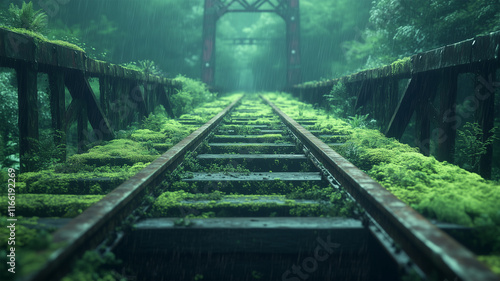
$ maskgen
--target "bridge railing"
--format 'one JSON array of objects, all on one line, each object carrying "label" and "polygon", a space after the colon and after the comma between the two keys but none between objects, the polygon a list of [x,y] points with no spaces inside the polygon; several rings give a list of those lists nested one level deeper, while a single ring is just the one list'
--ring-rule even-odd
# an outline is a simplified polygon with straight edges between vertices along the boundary
[{"label": "bridge railing", "polygon": [[[150,75],[113,64],[89,58],[86,53],[67,44],[46,40],[40,37],[19,33],[0,27],[0,66],[15,69],[17,78],[18,94],[20,148],[21,170],[26,171],[32,170],[35,163],[23,163],[24,156],[37,153],[33,140],[39,140],[37,79],[38,73],[46,73],[48,77],[52,127],[55,131],[64,132],[55,138],[56,145],[66,145],[66,133],[73,123],[77,122],[78,148],[81,152],[88,142],[113,139],[115,132],[125,128],[133,122],[138,121],[153,111],[155,106],[159,104],[164,106],[168,114],[174,116],[169,99],[182,84],[171,79]],[[99,96],[95,94],[89,82],[91,78],[99,80]],[[71,102],[66,107],[66,88],[71,95]],[[89,122],[93,130],[87,130]]]},{"label": "bridge railing", "polygon": [[[355,107],[377,120],[386,136],[400,139],[408,126],[413,114],[415,114],[415,142],[424,154],[430,155],[430,142],[436,143],[435,155],[438,160],[453,162],[456,136],[456,131],[471,115],[482,128],[484,142],[492,135],[491,130],[494,126],[494,98],[496,89],[500,84],[495,83],[496,71],[499,66],[500,44],[500,31],[489,34],[481,36],[425,52],[419,53],[410,57],[382,67],[363,71],[350,75],[326,81],[305,83],[293,86],[291,92],[303,100],[315,104],[328,105],[325,95],[330,93],[332,87],[338,83],[344,83],[348,93],[356,98]],[[473,89],[459,105],[467,111],[457,111],[457,95],[459,84],[459,74],[470,73],[474,78]],[[491,176],[492,146],[488,145],[486,154],[480,158],[480,174],[487,179]]]}]

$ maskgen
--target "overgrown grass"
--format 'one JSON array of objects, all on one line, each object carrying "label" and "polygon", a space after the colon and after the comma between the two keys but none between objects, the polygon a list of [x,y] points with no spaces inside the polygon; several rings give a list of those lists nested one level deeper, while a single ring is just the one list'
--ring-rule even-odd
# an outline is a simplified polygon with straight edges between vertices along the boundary
[{"label": "overgrown grass", "polygon": [[[435,158],[422,155],[417,149],[388,138],[378,131],[364,128],[354,128],[347,123],[338,119],[326,118],[324,113],[316,114],[312,111],[306,115],[315,115],[318,119],[318,123],[314,128],[333,134],[342,134],[346,141],[345,145],[332,147],[354,164],[366,172],[404,202],[408,204],[428,218],[453,223],[474,227],[478,238],[477,244],[490,245],[493,253],[500,254],[500,208],[498,204],[500,200],[500,183],[486,180],[477,175],[447,162],[439,162]],[[298,118],[297,109],[302,103],[287,95],[268,94],[268,97],[279,107],[286,105],[283,110],[293,118]]]}]

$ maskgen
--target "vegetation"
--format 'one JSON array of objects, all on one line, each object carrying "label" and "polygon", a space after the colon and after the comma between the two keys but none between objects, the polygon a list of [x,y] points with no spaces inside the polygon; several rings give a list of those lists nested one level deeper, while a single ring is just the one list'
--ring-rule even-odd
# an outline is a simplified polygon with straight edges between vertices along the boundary
[{"label": "vegetation", "polygon": [[0,121],[4,124],[0,128],[0,167],[12,167],[17,162],[15,156],[19,149],[17,141],[14,141],[19,138],[18,123],[17,92],[17,90],[13,85],[15,77],[13,72],[0,72]]},{"label": "vegetation", "polygon": [[[52,251],[56,249],[59,245],[52,243],[52,238],[51,233],[56,230],[38,222],[38,217],[27,218],[19,216],[17,221],[15,230],[16,234],[16,267],[15,272],[16,276],[24,276],[35,270],[49,258]],[[6,250],[9,246],[7,242],[10,232],[9,228],[3,227],[0,231],[0,239],[2,239],[0,243],[0,277],[3,280],[12,280],[12,273],[7,270],[9,267],[7,254]],[[8,225],[7,221],[8,217],[0,216],[0,223],[5,226]]]},{"label": "vegetation", "polygon": [[490,131],[491,135],[486,141],[483,141],[483,132],[478,123],[473,123],[467,122],[461,129],[457,131],[457,144],[455,158],[455,163],[459,163],[461,167],[472,172],[479,173],[479,164],[481,156],[486,154],[487,150],[487,146],[492,145],[496,138],[495,133],[495,127]]},{"label": "vegetation", "polygon": [[[105,196],[99,195],[65,195],[43,194],[20,194],[16,196],[16,215],[31,217],[37,216],[42,217],[65,217],[70,218],[75,217],[81,213],[87,208],[102,199]],[[7,202],[3,200],[0,204],[1,208],[7,208]]]},{"label": "vegetation", "polygon": [[138,71],[143,72],[147,75],[162,76],[162,72],[153,60],[140,60],[137,62],[133,62],[122,64],[122,66],[123,66],[130,69]]},{"label": "vegetation", "polygon": [[120,260],[116,259],[115,255],[111,252],[101,255],[95,251],[88,251],[84,253],[82,258],[77,261],[70,274],[61,279],[64,281],[87,280],[100,280],[104,281],[121,280],[127,280],[123,276],[114,270],[115,266],[120,264],[122,262]]},{"label": "vegetation", "polygon": [[[193,194],[180,189],[179,191],[167,192],[163,193],[154,203],[152,212],[154,216],[163,216],[167,217],[176,216],[185,216],[188,209],[191,214],[198,214],[212,212],[216,217],[237,216],[328,216],[351,215],[353,206],[341,204],[336,205],[327,201],[310,201],[286,199],[285,195],[222,195],[218,190],[208,194]],[[334,203],[340,203],[339,200]]]},{"label": "vegetation", "polygon": [[215,95],[209,92],[205,84],[201,82],[180,75],[175,78],[175,81],[179,81],[183,84],[182,89],[172,96],[171,100],[173,105],[174,115],[177,116],[190,112],[201,104],[207,102],[214,101]]},{"label": "vegetation", "polygon": [[327,112],[332,114],[337,117],[342,118],[348,118],[348,116],[352,116],[355,114],[354,109],[356,100],[355,96],[349,94],[343,82],[337,82],[333,87],[329,94],[324,95],[324,98],[329,102],[327,108]]},{"label": "vegetation", "polygon": [[[353,128],[346,123],[335,119],[327,119],[324,114],[318,114],[318,125],[313,128],[339,134],[343,134],[346,139],[346,144],[333,148],[380,183],[400,199],[427,217],[427,218],[474,227],[478,239],[474,242],[480,245],[491,245],[493,253],[500,254],[500,213],[498,209],[498,200],[500,200],[500,185],[496,182],[488,181],[455,165],[444,162],[440,162],[433,158],[422,155],[416,149],[392,139],[385,138],[379,131],[362,128]],[[299,114],[293,109],[300,106],[300,102],[294,101],[289,95],[268,95],[278,106],[287,105],[283,110],[293,118]]]},{"label": "vegetation", "polygon": [[23,2],[21,9],[12,3],[10,4],[8,12],[10,17],[8,20],[11,26],[15,28],[20,28],[35,32],[40,32],[46,28],[48,21],[47,16],[44,12],[40,10],[36,11],[33,7],[33,3],[31,1],[27,3]]},{"label": "vegetation", "polygon": [[361,36],[356,40],[344,43],[348,55],[352,60],[366,63],[364,67],[368,68],[382,64],[388,64],[397,59],[423,51],[461,41],[482,34],[498,30],[500,26],[500,6],[498,2],[491,0],[481,2],[456,0],[448,1],[435,1],[431,2],[422,0],[413,1],[375,0],[370,11],[369,25],[362,32]]}]

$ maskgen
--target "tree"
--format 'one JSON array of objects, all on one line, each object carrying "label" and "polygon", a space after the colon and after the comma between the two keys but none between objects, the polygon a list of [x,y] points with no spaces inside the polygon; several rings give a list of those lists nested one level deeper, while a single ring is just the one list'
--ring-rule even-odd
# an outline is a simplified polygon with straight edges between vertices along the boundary
[{"label": "tree", "polygon": [[[464,40],[480,34],[497,30],[500,26],[500,2],[493,0],[478,1],[468,0],[376,0],[370,12],[370,24],[361,40],[352,41],[345,45],[348,50],[349,58],[356,60],[364,60],[368,67],[378,64],[391,62],[398,58],[404,57],[423,51]],[[372,55],[371,66],[369,59]]]}]

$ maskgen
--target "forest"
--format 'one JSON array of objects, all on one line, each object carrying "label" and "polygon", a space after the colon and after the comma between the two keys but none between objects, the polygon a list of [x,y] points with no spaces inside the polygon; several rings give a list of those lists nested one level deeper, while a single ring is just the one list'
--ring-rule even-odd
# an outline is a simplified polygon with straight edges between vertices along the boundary
[{"label": "forest", "polygon": [[[328,79],[364,69],[383,65],[409,55],[497,30],[500,26],[500,2],[492,0],[479,1],[465,0],[435,1],[423,0],[412,1],[400,0],[364,0],[354,1],[340,0],[332,1],[300,0],[301,15],[302,65],[303,81]],[[158,0],[130,1],[110,0],[106,1],[90,0],[82,1],[66,0],[50,1],[34,1],[34,9],[46,12],[48,25],[39,32],[50,39],[64,40],[82,47],[91,57],[119,64],[148,60],[153,61],[162,75],[173,78],[179,74],[194,78],[200,77],[201,38],[203,17],[203,0]],[[274,78],[285,73],[284,45],[285,27],[283,20],[277,15],[269,13],[232,13],[224,15],[219,21],[217,28],[217,82],[221,87],[231,89],[231,81],[240,80],[239,73],[253,73],[256,90],[273,90],[279,87]],[[227,38],[268,38],[262,45],[232,45]],[[20,7],[23,1],[1,0],[0,4],[4,25],[9,25],[8,6],[13,3]]]},{"label": "forest", "polygon": [[[500,2],[493,0],[478,1],[466,0],[439,1],[435,0],[361,0],[357,1],[339,0],[334,1],[300,0],[302,76],[303,82],[330,79],[359,71],[384,65],[416,53],[498,30],[500,26]],[[126,66],[157,75],[174,78],[180,75],[196,79],[201,75],[200,59],[202,46],[203,0],[161,0],[127,1],[116,0],[100,1],[52,0],[33,2],[32,13],[41,15],[35,25],[28,28],[49,40],[60,40],[68,42],[84,50],[89,57]],[[217,25],[217,42],[216,83],[219,88],[227,90],[268,91],[281,90],[285,83],[286,64],[285,53],[285,23],[278,15],[269,13],[232,13],[222,16]],[[2,126],[0,142],[3,148],[0,155],[6,167],[9,163],[9,156],[17,149],[15,144],[17,121],[16,87],[13,73],[6,71],[1,73],[0,122],[9,126]],[[12,7],[22,7],[24,1],[0,0],[1,25],[8,27],[23,27]],[[234,45],[231,38],[264,38],[261,44],[249,45]],[[49,112],[41,109],[41,125],[49,122]],[[49,108],[41,90],[40,108]]]}]

